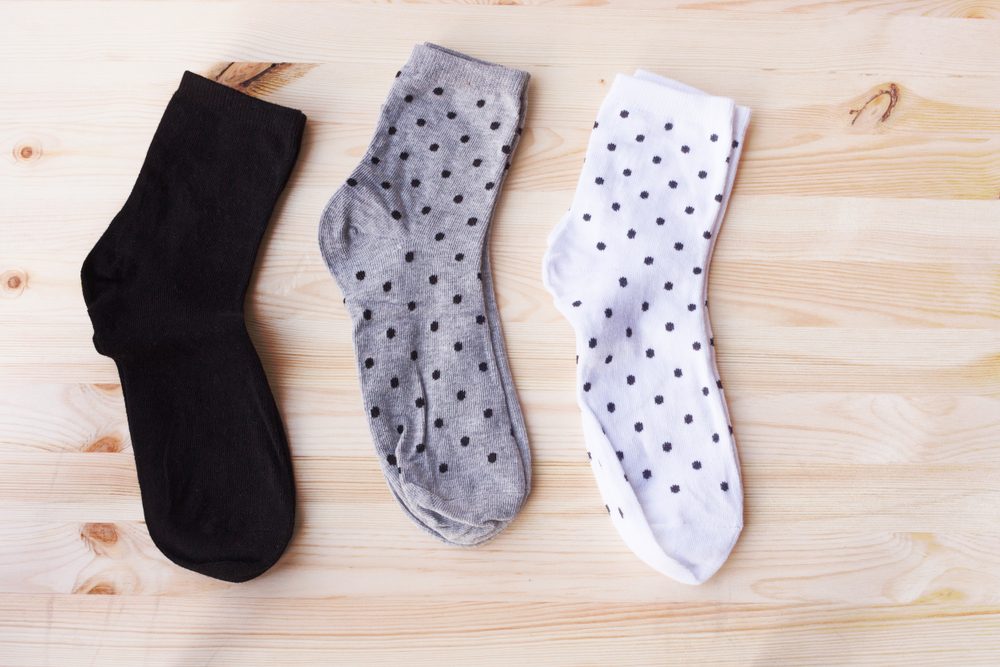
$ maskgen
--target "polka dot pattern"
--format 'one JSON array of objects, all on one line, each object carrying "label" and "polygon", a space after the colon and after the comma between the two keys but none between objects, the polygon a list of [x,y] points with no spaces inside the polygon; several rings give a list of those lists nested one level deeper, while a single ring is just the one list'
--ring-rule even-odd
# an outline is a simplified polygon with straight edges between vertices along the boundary
[{"label": "polka dot pattern", "polygon": [[681,84],[643,73],[634,77],[618,76],[597,117],[573,205],[550,237],[543,275],[558,308],[572,325],[577,339],[577,396],[582,410],[587,453],[603,499],[620,534],[638,556],[663,573],[685,583],[701,583],[723,563],[742,527],[742,488],[726,404],[718,380],[707,306],[707,269],[724,208],[735,172],[739,155],[732,143],[742,139],[750,113],[725,98],[711,97]]},{"label": "polka dot pattern", "polygon": [[468,58],[430,44],[417,47],[392,87],[367,154],[327,206],[321,221],[320,244],[325,260],[341,288],[354,322],[354,344],[360,359],[359,373],[372,436],[387,482],[408,516],[435,536],[457,544],[477,544],[495,535],[514,517],[526,497],[530,482],[530,459],[519,406],[510,381],[484,249],[495,200],[520,134],[527,74]]}]

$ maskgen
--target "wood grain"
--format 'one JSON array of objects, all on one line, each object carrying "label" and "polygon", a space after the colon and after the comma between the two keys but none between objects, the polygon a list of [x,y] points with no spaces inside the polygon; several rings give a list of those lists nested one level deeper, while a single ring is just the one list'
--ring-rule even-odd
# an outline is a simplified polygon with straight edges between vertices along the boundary
[{"label": "wood grain", "polygon": [[[994,665],[1000,662],[1000,89],[1000,4],[994,0],[584,0],[181,2],[168,3],[6,2],[0,6],[0,74],[0,666],[95,665],[541,664]],[[112,362],[96,354],[78,282],[81,260],[126,197],[165,104],[185,68],[302,111],[310,117],[301,158],[267,234],[247,305],[248,321],[288,428],[301,502],[295,539],[280,564],[256,581],[236,586],[173,567],[152,545],[143,520],[120,385]],[[362,154],[391,78],[414,42],[426,40],[531,71],[529,118],[495,221],[492,254],[511,361],[531,438],[537,484],[523,512],[500,538],[478,549],[455,549],[426,538],[400,513],[381,478],[362,413],[346,313],[314,243],[319,211]],[[727,565],[702,587],[683,587],[649,570],[625,548],[608,521],[586,463],[573,396],[573,337],[539,282],[546,237],[570,202],[593,115],[616,72],[648,68],[750,105],[755,112],[732,202],[711,269],[710,296],[718,356],[736,429],[746,488],[746,529]]]}]

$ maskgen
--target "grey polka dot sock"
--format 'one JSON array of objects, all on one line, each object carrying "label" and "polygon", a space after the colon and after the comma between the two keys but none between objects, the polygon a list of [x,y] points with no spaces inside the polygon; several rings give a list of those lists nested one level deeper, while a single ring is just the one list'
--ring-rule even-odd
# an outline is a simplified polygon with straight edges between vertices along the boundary
[{"label": "grey polka dot sock", "polygon": [[523,422],[506,361],[485,246],[496,198],[520,132],[528,74],[474,59],[431,45],[418,45],[399,74],[382,110],[376,133],[363,160],[323,211],[319,242],[327,264],[341,288],[354,323],[354,338],[364,399],[375,446],[390,488],[411,519],[443,540],[460,544],[477,544],[497,534],[519,511],[529,489],[530,459]]}]

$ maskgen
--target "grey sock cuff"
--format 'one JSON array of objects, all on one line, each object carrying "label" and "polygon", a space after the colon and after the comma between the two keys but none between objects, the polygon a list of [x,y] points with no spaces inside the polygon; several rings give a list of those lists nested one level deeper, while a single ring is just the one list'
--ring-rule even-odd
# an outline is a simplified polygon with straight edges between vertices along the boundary
[{"label": "grey sock cuff", "polygon": [[516,98],[521,97],[527,85],[530,76],[527,72],[476,59],[435,44],[427,43],[415,46],[408,61],[402,71],[412,76],[432,78],[436,82],[444,83],[489,93],[509,94]]}]

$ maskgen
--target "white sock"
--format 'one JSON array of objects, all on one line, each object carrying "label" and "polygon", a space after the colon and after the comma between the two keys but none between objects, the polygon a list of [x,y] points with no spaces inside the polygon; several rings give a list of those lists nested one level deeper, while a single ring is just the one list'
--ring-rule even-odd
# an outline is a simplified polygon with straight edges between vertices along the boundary
[{"label": "white sock", "polygon": [[742,489],[732,432],[715,364],[706,298],[708,265],[739,157],[739,148],[751,113],[728,99],[712,96],[641,70],[635,77],[619,75],[599,112],[572,207],[551,235],[543,273],[546,286],[576,332],[578,353],[577,394],[583,417],[585,439],[600,492],[624,541],[644,562],[682,583],[698,584],[710,577],[724,562],[742,529]]}]

